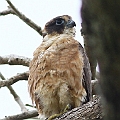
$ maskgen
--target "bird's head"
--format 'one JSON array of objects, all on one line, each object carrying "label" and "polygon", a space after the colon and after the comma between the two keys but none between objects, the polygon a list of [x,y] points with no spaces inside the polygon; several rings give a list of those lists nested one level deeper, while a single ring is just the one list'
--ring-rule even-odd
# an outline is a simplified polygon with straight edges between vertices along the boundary
[{"label": "bird's head", "polygon": [[74,26],[76,26],[76,23],[72,20],[71,16],[65,15],[61,16],[59,16],[55,18],[54,18],[45,24],[45,26],[43,30],[43,37],[45,37],[47,35],[53,35],[51,36],[58,34],[73,34],[71,35],[75,36],[75,30]]}]

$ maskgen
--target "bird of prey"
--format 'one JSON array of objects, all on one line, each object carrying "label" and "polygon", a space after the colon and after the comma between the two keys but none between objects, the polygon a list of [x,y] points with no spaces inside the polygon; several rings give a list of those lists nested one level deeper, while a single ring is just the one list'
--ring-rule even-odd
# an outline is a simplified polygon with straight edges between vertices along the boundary
[{"label": "bird of prey", "polygon": [[67,105],[71,106],[71,109],[79,106],[91,100],[91,75],[89,63],[88,59],[82,46],[78,41],[74,39],[75,35],[75,29],[76,23],[72,20],[71,16],[66,15],[62,15],[54,18],[45,24],[45,26],[43,30],[43,40],[40,46],[35,50],[33,59],[32,60],[30,64],[29,71],[28,87],[31,98],[33,103],[35,103],[40,117],[44,119],[49,117],[55,114],[59,114],[63,112]]}]

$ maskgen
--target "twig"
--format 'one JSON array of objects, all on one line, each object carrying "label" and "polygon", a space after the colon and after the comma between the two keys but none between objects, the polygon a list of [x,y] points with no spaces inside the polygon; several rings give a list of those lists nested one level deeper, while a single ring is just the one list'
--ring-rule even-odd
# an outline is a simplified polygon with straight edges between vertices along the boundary
[{"label": "twig", "polygon": [[[13,86],[7,86],[7,88],[8,88],[10,92],[13,96],[15,100],[19,105],[21,109],[22,112],[27,112],[28,111],[20,98],[17,94],[12,87]],[[0,71],[0,76],[2,80],[5,80],[5,78]]]},{"label": "twig", "polygon": [[36,108],[37,107],[29,104],[26,104],[24,105],[32,108]]},{"label": "twig", "polygon": [[0,16],[2,16],[10,14],[16,15],[14,11],[8,6],[8,9],[1,12],[0,11]]},{"label": "twig", "polygon": [[35,110],[31,110],[33,111],[30,111],[19,114],[11,116],[5,116],[5,118],[1,119],[0,120],[21,120],[34,117],[38,116],[38,112]]},{"label": "twig", "polygon": [[10,79],[6,80],[2,81],[4,80],[0,80],[0,87],[8,86],[11,85],[20,80],[28,80],[29,73],[27,72],[23,72],[25,73],[17,74],[17,75],[10,78]]},{"label": "twig", "polygon": [[18,65],[29,66],[29,64],[31,60],[31,59],[26,57],[14,55],[10,55],[6,56],[0,56],[0,64],[5,64],[14,65]]},{"label": "twig", "polygon": [[31,20],[25,16],[25,15],[18,11],[18,9],[12,4],[10,0],[6,0],[9,5],[14,11],[18,17],[24,21],[24,22],[35,30],[42,36],[42,31],[41,27],[36,24]]},{"label": "twig", "polygon": [[22,112],[27,112],[28,111],[24,104],[23,103],[20,98],[17,94],[12,87],[13,86],[8,86],[8,88],[10,91],[10,92],[13,96],[15,100],[19,105],[21,109]]}]

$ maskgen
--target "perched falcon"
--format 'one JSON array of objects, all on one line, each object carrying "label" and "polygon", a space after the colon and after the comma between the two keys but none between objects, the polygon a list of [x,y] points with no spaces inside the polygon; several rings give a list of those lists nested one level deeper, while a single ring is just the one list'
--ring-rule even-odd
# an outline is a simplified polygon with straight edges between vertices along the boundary
[{"label": "perched falcon", "polygon": [[28,82],[29,88],[29,92],[32,100],[36,105],[38,112],[41,116],[41,118],[48,118],[49,116],[63,112],[66,106],[69,105],[73,108],[77,107],[87,102],[91,99],[91,79],[90,81],[91,75],[90,68],[89,64],[88,59],[83,48],[79,42],[74,39],[75,33],[75,28],[76,24],[75,23],[70,16],[66,15],[62,15],[64,16],[59,16],[47,22],[43,31],[43,40],[41,45],[35,50],[33,60],[31,61],[29,71],[30,69]]}]

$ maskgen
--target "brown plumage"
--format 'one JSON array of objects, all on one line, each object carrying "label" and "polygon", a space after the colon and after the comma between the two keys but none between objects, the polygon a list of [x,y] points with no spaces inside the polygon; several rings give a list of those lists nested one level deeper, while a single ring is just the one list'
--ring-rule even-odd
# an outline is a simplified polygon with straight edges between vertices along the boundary
[{"label": "brown plumage", "polygon": [[70,16],[66,15],[62,15],[64,16],[59,16],[46,23],[43,33],[44,36],[42,44],[35,50],[33,59],[30,64],[30,73],[28,81],[29,88],[29,92],[33,103],[35,102],[37,108],[41,118],[46,118],[54,114],[58,114],[63,111],[68,104],[72,106],[72,108],[77,107],[84,103],[89,101],[91,98],[91,80],[90,82],[91,75],[90,70],[89,63],[84,50],[80,43],[74,39],[75,34],[75,30],[74,26],[76,25],[75,23]]}]

